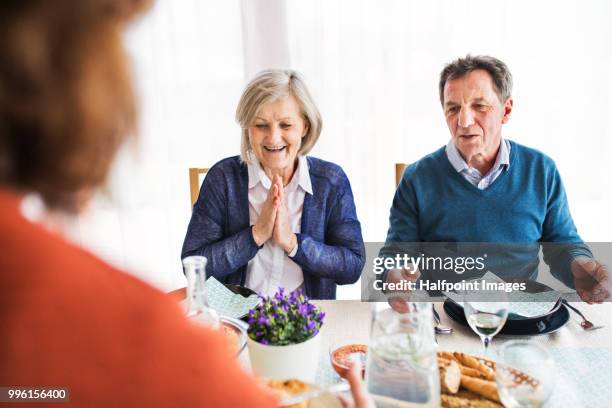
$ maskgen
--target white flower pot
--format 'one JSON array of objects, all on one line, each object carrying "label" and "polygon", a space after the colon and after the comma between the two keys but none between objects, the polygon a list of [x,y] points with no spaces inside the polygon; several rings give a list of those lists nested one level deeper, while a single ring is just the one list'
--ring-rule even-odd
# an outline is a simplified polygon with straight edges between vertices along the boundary
[{"label": "white flower pot", "polygon": [[257,342],[248,337],[247,338],[248,349],[252,368],[255,375],[275,379],[285,379],[296,378],[309,383],[314,383],[319,361],[321,337],[320,332],[318,334],[304,342],[297,344],[282,346],[265,345]]}]

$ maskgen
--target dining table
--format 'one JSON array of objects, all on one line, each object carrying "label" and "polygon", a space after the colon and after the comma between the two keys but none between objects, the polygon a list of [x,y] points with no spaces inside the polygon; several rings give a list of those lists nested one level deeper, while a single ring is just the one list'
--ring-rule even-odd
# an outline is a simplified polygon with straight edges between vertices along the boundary
[{"label": "dining table", "polygon": [[[499,334],[494,337],[486,357],[495,360],[497,349],[506,342],[513,340],[526,340],[538,343],[552,355],[555,365],[555,386],[547,407],[568,407],[589,408],[612,407],[612,302],[590,305],[580,302],[569,303],[579,310],[599,328],[595,330],[584,330],[581,325],[582,319],[573,311],[569,310],[570,317],[567,323],[551,333],[526,336],[507,335]],[[322,336],[318,368],[315,382],[318,387],[327,387],[342,380],[333,369],[329,357],[330,346],[335,347],[348,344],[368,344],[375,302],[366,302],[358,300],[311,300],[325,315],[325,321],[320,332]],[[432,302],[433,307],[439,312],[441,325],[452,328],[452,334],[436,334],[437,351],[457,351],[483,356],[482,340],[468,327],[456,322],[445,313],[442,302]],[[250,363],[247,347],[238,356],[239,363],[245,370],[250,371]],[[176,300],[185,299],[185,288],[169,293]]]},{"label": "dining table", "polygon": [[[579,309],[589,320],[602,327],[596,330],[584,330],[579,323],[583,320],[571,310],[568,323],[553,333],[529,336],[496,335],[491,344],[488,357],[495,360],[496,349],[504,343],[516,339],[527,340],[538,343],[549,351],[553,358],[556,368],[555,388],[547,406],[554,407],[612,407],[612,303],[592,305],[572,301],[571,305]],[[368,344],[372,317],[373,303],[356,300],[314,300],[315,304],[326,313],[326,321],[321,331],[322,343],[317,383],[322,387],[341,380],[332,369],[327,351],[330,345],[362,343]],[[469,328],[452,320],[444,311],[442,302],[433,302],[434,306],[441,316],[441,324],[453,328],[453,333],[436,335],[438,351],[459,351],[478,355],[482,355],[483,350],[480,338]]]}]

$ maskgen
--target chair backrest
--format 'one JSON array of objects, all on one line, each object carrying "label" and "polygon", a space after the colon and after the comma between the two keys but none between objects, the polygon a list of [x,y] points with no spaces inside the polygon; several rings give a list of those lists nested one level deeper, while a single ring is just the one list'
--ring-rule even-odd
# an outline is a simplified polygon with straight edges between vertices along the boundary
[{"label": "chair backrest", "polygon": [[198,197],[201,184],[200,181],[200,175],[208,172],[209,168],[189,168],[189,178],[191,198],[191,207],[193,208]]},{"label": "chair backrest", "polygon": [[395,176],[396,186],[398,186],[400,182],[404,171],[407,166],[407,164],[405,163],[396,163],[395,166]]}]

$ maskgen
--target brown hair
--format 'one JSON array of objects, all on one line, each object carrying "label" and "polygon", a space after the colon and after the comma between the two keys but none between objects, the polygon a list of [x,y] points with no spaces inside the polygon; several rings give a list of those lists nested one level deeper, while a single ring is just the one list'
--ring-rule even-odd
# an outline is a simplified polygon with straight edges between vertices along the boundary
[{"label": "brown hair", "polygon": [[136,110],[134,97],[121,38],[123,24],[148,5],[149,1],[127,0],[7,0],[0,7],[0,182],[19,190],[39,192],[49,207],[76,212],[77,198],[82,191],[95,188],[104,183],[114,156],[123,141],[135,133]]},{"label": "brown hair", "polygon": [[461,78],[473,71],[480,69],[487,71],[490,75],[497,95],[503,105],[511,95],[512,91],[513,81],[512,76],[506,64],[497,58],[483,55],[479,56],[475,56],[467,55],[466,57],[457,59],[446,65],[440,74],[439,87],[439,93],[441,104],[444,105],[444,88],[447,81]]}]

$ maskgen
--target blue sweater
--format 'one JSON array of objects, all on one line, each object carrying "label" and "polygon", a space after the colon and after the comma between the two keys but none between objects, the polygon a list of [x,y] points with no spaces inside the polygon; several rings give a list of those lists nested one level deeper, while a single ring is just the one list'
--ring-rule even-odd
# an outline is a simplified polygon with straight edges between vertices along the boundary
[{"label": "blue sweater", "polygon": [[[365,264],[365,251],[360,224],[357,218],[351,188],[347,177],[340,167],[332,163],[311,157],[307,157],[313,191],[313,195],[305,194],[301,223],[301,233],[297,234],[298,250],[292,259],[302,268],[306,293],[309,297],[317,299],[334,299],[336,295],[336,284],[349,284],[357,281]],[[249,220],[248,185],[248,167],[236,156],[221,160],[211,168],[204,179],[197,202],[194,207],[182,250],[181,258],[193,255],[203,255],[208,259],[207,275],[226,283],[244,285],[246,278],[246,266],[260,248],[254,241]]]},{"label": "blue sweater", "polygon": [[577,256],[591,256],[589,249],[582,243],[572,219],[560,175],[552,159],[538,151],[511,141],[510,164],[488,188],[481,190],[469,183],[452,166],[447,157],[444,147],[408,166],[396,191],[390,215],[390,226],[387,237],[386,248],[397,242],[438,242],[505,243],[503,248],[498,245],[495,257],[487,262],[487,268],[506,277],[537,278],[539,243],[569,243],[574,245],[543,245],[545,261],[551,266],[551,272],[568,286],[574,287],[568,264]]}]

